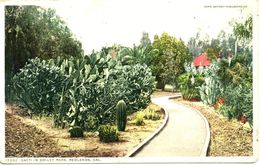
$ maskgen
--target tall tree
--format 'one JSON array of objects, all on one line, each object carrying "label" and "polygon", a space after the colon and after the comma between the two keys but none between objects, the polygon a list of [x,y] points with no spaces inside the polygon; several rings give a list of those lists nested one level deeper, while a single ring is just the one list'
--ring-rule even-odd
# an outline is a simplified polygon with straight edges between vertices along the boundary
[{"label": "tall tree", "polygon": [[153,71],[157,81],[158,82],[157,87],[164,89],[165,83],[169,83],[173,85],[177,85],[177,79],[179,75],[185,72],[184,65],[185,62],[190,62],[192,59],[192,57],[184,43],[180,38],[178,41],[178,39],[166,33],[163,33],[160,37],[157,35],[155,35],[153,44],[153,48],[158,50],[159,52],[154,64],[153,63],[154,67]]},{"label": "tall tree", "polygon": [[217,38],[219,43],[218,46],[220,49],[220,53],[222,58],[226,58],[234,54],[235,51],[236,39],[233,34],[226,33],[223,29],[222,31],[219,32],[221,33],[219,33]]},{"label": "tall tree", "polygon": [[251,14],[245,21],[246,22],[239,23],[241,22],[235,22],[235,24],[233,30],[236,37],[241,40],[245,39],[246,40],[252,40],[253,30],[253,19]]},{"label": "tall tree", "polygon": [[219,45],[219,40],[217,39],[211,39],[211,43],[210,44],[206,50],[205,52],[207,53],[207,57],[209,60],[213,60],[217,59],[220,55],[220,50],[221,50],[219,46],[220,44]]},{"label": "tall tree", "polygon": [[140,46],[141,44],[144,48],[145,47],[151,46],[151,41],[149,37],[149,34],[147,32],[143,32],[142,35],[140,42]]},{"label": "tall tree", "polygon": [[[202,35],[200,31],[198,31],[195,37],[191,37],[188,42],[187,45],[187,46],[194,58],[202,53],[209,53],[209,59],[216,59],[216,57],[220,55],[223,59],[223,57],[226,58],[231,55],[233,55],[235,51],[236,39],[235,35],[234,34],[226,33],[223,29],[218,35],[218,37],[216,38],[211,38],[207,35],[203,35],[207,37],[202,37],[203,33]],[[242,51],[243,47],[242,45],[238,45],[237,47],[237,51],[240,52]]]},{"label": "tall tree", "polygon": [[188,42],[187,45],[188,48],[193,57],[195,57],[201,54],[202,53],[204,53],[209,46],[210,43],[209,42],[208,38],[202,38],[201,35],[200,31],[198,31],[195,37],[191,37]]},{"label": "tall tree", "polygon": [[234,22],[236,23],[232,26],[234,27],[233,30],[234,34],[237,39],[237,45],[243,48],[241,52],[237,52],[240,53],[242,53],[247,56],[246,57],[247,59],[252,61],[252,47],[253,29],[253,20],[252,15],[251,15],[247,17],[247,19],[243,22]]},{"label": "tall tree", "polygon": [[26,63],[29,58],[39,57],[44,59],[53,58],[59,56],[75,56],[79,55],[83,53],[82,47],[80,42],[73,37],[72,33],[61,18],[55,14],[55,11],[51,9],[46,9],[36,6],[6,6],[5,9],[5,65],[6,75],[10,76],[18,71]]}]

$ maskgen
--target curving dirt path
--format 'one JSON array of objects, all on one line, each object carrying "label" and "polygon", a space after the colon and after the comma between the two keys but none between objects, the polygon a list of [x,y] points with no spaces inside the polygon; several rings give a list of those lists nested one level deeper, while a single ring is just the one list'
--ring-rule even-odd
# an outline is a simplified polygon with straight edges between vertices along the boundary
[{"label": "curving dirt path", "polygon": [[172,96],[165,96],[163,97],[156,97],[152,98],[152,102],[160,106],[168,111],[169,117],[168,121],[166,125],[161,132],[134,154],[131,156],[138,157],[160,157],[195,156],[206,156],[209,143],[210,137],[209,125],[205,117],[198,111],[186,106],[170,101],[169,98]]}]

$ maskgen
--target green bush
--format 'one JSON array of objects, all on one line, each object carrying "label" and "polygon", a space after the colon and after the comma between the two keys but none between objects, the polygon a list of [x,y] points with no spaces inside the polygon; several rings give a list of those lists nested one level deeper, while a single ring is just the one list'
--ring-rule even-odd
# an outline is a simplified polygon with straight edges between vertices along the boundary
[{"label": "green bush", "polygon": [[70,137],[83,137],[84,136],[83,132],[84,133],[82,128],[78,126],[74,126],[69,129]]},{"label": "green bush", "polygon": [[198,87],[202,85],[204,81],[204,79],[202,75],[194,75],[191,73],[184,73],[178,77],[178,84],[180,88],[181,93],[183,98],[186,99],[190,100],[191,99],[200,99],[200,95]]},{"label": "green bush", "polygon": [[15,94],[15,100],[17,100],[19,104],[26,108],[30,114],[40,114],[38,115],[47,114],[52,114],[54,111],[54,107],[57,102],[57,97],[55,96],[61,92],[62,84],[66,77],[62,74],[58,66],[53,65],[53,60],[45,61],[38,58],[34,59],[29,61],[29,62],[25,67],[20,70],[20,72],[15,75],[12,80],[12,87]]},{"label": "green bush", "polygon": [[252,127],[253,121],[253,106],[252,77],[253,79],[252,72],[252,61],[250,61],[250,54],[239,54],[231,59],[221,59],[219,62],[215,61],[213,63],[209,68],[207,68],[203,74],[205,75],[205,82],[200,88],[199,86],[201,98],[203,102],[209,105],[214,105],[219,98],[223,98],[224,102],[219,109],[221,113],[229,118],[234,118],[238,119],[242,116],[245,116]]},{"label": "green bush", "polygon": [[161,116],[155,112],[151,110],[149,110],[145,111],[145,113],[144,118],[148,120],[160,120]]},{"label": "green bush", "polygon": [[114,79],[114,83],[114,87],[113,91],[117,91],[119,98],[123,99],[125,102],[129,107],[128,110],[129,108],[128,114],[131,114],[137,111],[141,108],[146,108],[147,106],[150,102],[150,95],[152,94],[154,87],[155,82],[155,78],[153,77],[150,69],[145,65],[136,64],[134,65],[129,65],[123,66],[118,70],[117,75],[117,79]]},{"label": "green bush", "polygon": [[135,120],[134,121],[135,125],[139,126],[144,125],[144,118],[145,114],[141,111],[139,112],[135,115]]},{"label": "green bush", "polygon": [[60,58],[48,60],[41,60],[37,58],[30,61],[12,80],[15,95],[19,104],[22,103],[31,114],[39,115],[46,114],[53,115],[55,126],[63,128],[70,125],[79,126],[83,129],[89,131],[93,131],[97,129],[99,125],[116,122],[116,105],[119,100],[124,100],[128,107],[127,114],[131,114],[137,111],[141,108],[145,108],[150,103],[150,96],[153,90],[154,82],[154,78],[151,74],[151,70],[147,66],[138,64],[130,66],[126,65],[122,65],[103,52],[98,53],[93,53],[88,56],[84,56],[72,57],[68,59],[64,59]]},{"label": "green bush", "polygon": [[[6,88],[9,85],[10,81],[14,74],[18,73],[20,68],[24,67],[28,59],[38,57],[42,59],[47,59],[54,58],[58,56],[68,57],[71,56],[76,56],[83,53],[82,47],[80,42],[73,36],[73,34],[62,19],[56,14],[55,10],[32,5],[11,5],[9,6],[5,6],[5,50],[5,74]],[[10,99],[10,95],[8,90],[6,93],[7,94],[6,101],[12,101],[12,95]]]},{"label": "green bush", "polygon": [[239,118],[240,116],[245,115],[250,125],[252,126],[253,122],[253,103],[252,84],[243,82],[241,84],[237,86],[231,85],[227,87],[226,86],[226,90],[223,95],[225,102],[221,108],[220,109],[223,115],[226,116],[231,119],[232,118],[240,119]]},{"label": "green bush", "polygon": [[98,130],[99,134],[98,134],[100,141],[108,143],[109,142],[115,142],[119,140],[119,134],[117,129],[116,126],[108,125],[103,125],[99,126]]},{"label": "green bush", "polygon": [[250,55],[248,54],[240,54],[230,59],[232,60],[224,59],[220,60],[219,63],[219,68],[217,72],[217,74],[224,87],[229,85],[231,84],[238,85],[243,81],[251,82],[252,84],[252,60],[250,60]]},{"label": "green bush", "polygon": [[99,121],[97,117],[92,115],[88,115],[86,118],[84,124],[85,122],[84,128],[89,131],[93,131],[92,132],[97,130],[99,126]]},{"label": "green bush", "polygon": [[235,118],[239,119],[241,116],[245,116],[251,127],[253,124],[253,88],[252,81],[253,83],[252,60],[252,55],[248,52],[243,54],[239,54],[231,59],[230,61],[226,60],[220,60],[220,68],[218,72],[220,79],[223,84],[224,88],[223,96],[225,100],[224,106],[221,108],[221,112],[226,116],[230,118]]}]

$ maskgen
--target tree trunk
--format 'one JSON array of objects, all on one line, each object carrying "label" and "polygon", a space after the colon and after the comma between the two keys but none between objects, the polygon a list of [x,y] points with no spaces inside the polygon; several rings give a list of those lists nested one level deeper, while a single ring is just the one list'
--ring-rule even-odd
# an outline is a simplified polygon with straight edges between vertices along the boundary
[{"label": "tree trunk", "polygon": [[165,85],[165,83],[163,81],[159,80],[158,79],[156,86],[157,89],[162,89],[162,91],[164,91]]}]

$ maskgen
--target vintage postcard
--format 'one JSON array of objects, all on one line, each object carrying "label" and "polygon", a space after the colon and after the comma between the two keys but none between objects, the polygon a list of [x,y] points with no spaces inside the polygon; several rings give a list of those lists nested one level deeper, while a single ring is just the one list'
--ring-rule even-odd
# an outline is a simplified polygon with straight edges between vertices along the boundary
[{"label": "vintage postcard", "polygon": [[126,164],[213,163],[256,163],[259,158],[259,25],[259,0],[253,0],[137,0],[0,0],[0,52],[1,56],[0,81],[1,94],[0,129],[0,163],[7,164],[109,164]]}]

